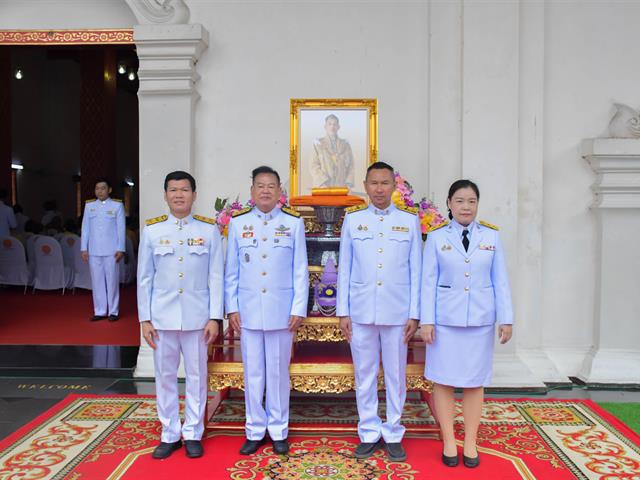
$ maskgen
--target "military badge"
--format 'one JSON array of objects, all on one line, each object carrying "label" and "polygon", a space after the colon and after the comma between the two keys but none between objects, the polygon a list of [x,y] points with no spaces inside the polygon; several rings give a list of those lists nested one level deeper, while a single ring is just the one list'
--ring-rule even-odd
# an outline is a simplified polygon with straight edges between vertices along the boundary
[{"label": "military badge", "polygon": [[444,245],[441,248],[442,251],[448,251],[452,249],[452,246],[448,244]]},{"label": "military badge", "polygon": [[242,238],[253,238],[254,234],[254,232],[252,231],[244,231],[242,234]]},{"label": "military badge", "polygon": [[357,228],[359,231],[368,231],[368,227],[369,226],[365,225],[364,226],[360,224]]}]

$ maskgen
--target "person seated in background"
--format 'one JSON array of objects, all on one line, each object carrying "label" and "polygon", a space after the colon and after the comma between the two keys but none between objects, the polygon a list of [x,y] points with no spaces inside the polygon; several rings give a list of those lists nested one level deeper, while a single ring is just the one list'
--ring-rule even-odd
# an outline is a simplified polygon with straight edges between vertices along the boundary
[{"label": "person seated in background", "polygon": [[15,233],[21,234],[25,232],[25,224],[30,218],[24,214],[22,206],[16,203],[13,207],[14,214],[16,219],[16,224]]},{"label": "person seated in background", "polygon": [[15,216],[13,210],[10,206],[5,204],[7,200],[7,190],[3,188],[0,188],[0,237],[9,236],[11,230],[16,228],[16,221]]},{"label": "person seated in background", "polygon": [[25,222],[24,231],[23,233],[16,233],[14,236],[24,245],[26,250],[27,240],[32,236],[40,234],[42,230],[42,226],[37,222],[30,219]]},{"label": "person seated in background", "polygon": [[54,236],[54,237],[63,231],[62,218],[55,215],[50,222],[46,226],[44,230],[44,234],[50,236]]},{"label": "person seated in background", "polygon": [[76,221],[72,219],[67,219],[64,223],[63,233],[68,233],[78,235],[78,230]]},{"label": "person seated in background", "polygon": [[45,227],[47,227],[55,217],[59,217],[62,226],[62,215],[57,209],[57,202],[54,200],[48,200],[43,203],[43,208],[44,212],[43,216],[41,220],[41,224]]}]

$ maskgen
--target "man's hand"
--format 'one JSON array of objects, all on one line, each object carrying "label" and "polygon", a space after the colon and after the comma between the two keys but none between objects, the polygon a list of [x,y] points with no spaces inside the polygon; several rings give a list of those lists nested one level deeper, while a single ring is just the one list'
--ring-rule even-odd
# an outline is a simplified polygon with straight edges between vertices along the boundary
[{"label": "man's hand", "polygon": [[403,334],[403,340],[405,344],[409,344],[408,343],[414,335],[418,328],[419,323],[417,320],[413,319],[409,319],[406,325],[405,326]]},{"label": "man's hand", "polygon": [[500,344],[504,344],[506,343],[511,339],[512,335],[512,325],[508,325],[506,324],[504,325],[500,325],[499,328],[499,334]]},{"label": "man's hand", "polygon": [[117,251],[114,256],[115,258],[116,263],[119,263],[124,257],[125,253],[120,251]]},{"label": "man's hand", "polygon": [[206,344],[209,345],[215,341],[219,334],[219,325],[217,321],[211,318],[207,323],[204,329],[204,339]]},{"label": "man's hand", "polygon": [[420,328],[420,334],[423,341],[428,344],[432,344],[435,339],[435,326],[432,324],[423,324]]},{"label": "man's hand", "polygon": [[352,329],[351,318],[348,316],[339,317],[339,326],[342,333],[346,340],[350,343],[352,338]]},{"label": "man's hand", "polygon": [[288,330],[292,332],[296,332],[300,325],[301,325],[303,318],[302,316],[292,315],[291,314],[288,325]]},{"label": "man's hand", "polygon": [[158,334],[150,321],[141,322],[141,327],[142,335],[145,340],[150,347],[155,350],[157,347],[155,343],[154,344],[154,339],[158,340]]},{"label": "man's hand", "polygon": [[239,312],[228,313],[228,318],[231,329],[235,332],[240,336],[241,332],[241,321]]},{"label": "man's hand", "polygon": [[81,257],[84,262],[88,262],[89,258],[88,251],[81,251]]}]

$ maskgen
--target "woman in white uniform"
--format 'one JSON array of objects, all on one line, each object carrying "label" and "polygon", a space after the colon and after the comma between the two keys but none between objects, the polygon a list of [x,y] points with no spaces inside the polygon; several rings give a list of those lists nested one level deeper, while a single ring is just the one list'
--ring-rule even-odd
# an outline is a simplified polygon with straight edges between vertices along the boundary
[{"label": "woman in white uniform", "polygon": [[484,387],[491,384],[495,324],[497,323],[500,343],[504,344],[511,338],[513,318],[510,291],[503,247],[496,227],[483,221],[476,221],[479,198],[479,190],[476,184],[468,180],[458,180],[451,185],[447,200],[450,222],[445,222],[433,228],[428,234],[423,256],[421,305],[421,336],[427,344],[425,377],[434,382],[434,396],[435,414],[440,425],[443,442],[442,462],[451,467],[459,465],[454,433],[454,415],[455,411],[454,388],[463,388],[463,410],[465,433],[463,456],[464,465],[470,468],[478,466],[479,462],[476,441],[483,403]]}]

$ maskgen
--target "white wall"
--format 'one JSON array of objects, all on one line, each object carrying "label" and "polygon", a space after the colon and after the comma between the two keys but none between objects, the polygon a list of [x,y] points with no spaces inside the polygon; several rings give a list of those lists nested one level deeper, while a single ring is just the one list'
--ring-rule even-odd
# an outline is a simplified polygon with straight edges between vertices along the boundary
[{"label": "white wall", "polygon": [[594,197],[590,189],[595,175],[580,155],[579,146],[581,139],[605,135],[608,122],[613,113],[612,102],[617,101],[636,107],[640,105],[640,91],[637,85],[639,66],[630,53],[637,42],[637,28],[640,17],[640,2],[564,2],[548,2],[546,14],[546,75],[545,122],[543,282],[544,286],[543,311],[544,345],[557,348],[584,348],[592,345],[596,278],[596,228],[594,214],[588,209]]},{"label": "white wall", "polygon": [[201,98],[197,107],[196,174],[203,184],[199,199],[199,211],[210,213],[215,196],[248,197],[250,169],[261,164],[268,164],[279,170],[283,180],[289,178],[289,98],[377,98],[379,107],[379,158],[392,164],[413,183],[417,193],[427,194],[428,46],[428,8],[424,2],[397,2],[365,4],[361,2],[328,3],[320,2],[216,2],[190,1],[191,22],[203,24],[210,33],[209,47],[198,62],[198,71],[202,77],[197,86]]}]

